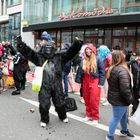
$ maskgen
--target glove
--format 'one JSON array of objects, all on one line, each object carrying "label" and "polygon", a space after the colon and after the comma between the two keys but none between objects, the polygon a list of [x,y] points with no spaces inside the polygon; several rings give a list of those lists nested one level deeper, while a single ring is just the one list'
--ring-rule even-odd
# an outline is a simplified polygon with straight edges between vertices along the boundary
[{"label": "glove", "polygon": [[16,41],[17,45],[23,44],[22,43],[22,37],[21,36],[17,36],[16,39]]},{"label": "glove", "polygon": [[24,45],[23,46],[24,42],[22,41],[22,37],[21,36],[17,36],[16,39],[16,47],[18,51],[21,51]]}]

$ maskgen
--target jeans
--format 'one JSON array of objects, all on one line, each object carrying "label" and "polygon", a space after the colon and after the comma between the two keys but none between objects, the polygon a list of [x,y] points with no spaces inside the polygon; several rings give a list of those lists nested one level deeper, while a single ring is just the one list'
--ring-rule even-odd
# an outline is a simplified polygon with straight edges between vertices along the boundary
[{"label": "jeans", "polygon": [[112,106],[113,112],[113,116],[110,122],[109,126],[109,130],[108,135],[110,136],[114,136],[115,130],[119,122],[120,122],[121,128],[123,131],[127,131],[127,127],[128,115],[128,107],[126,106]]},{"label": "jeans", "polygon": [[62,78],[64,83],[64,87],[65,95],[68,96],[68,74],[64,72],[62,74]]}]

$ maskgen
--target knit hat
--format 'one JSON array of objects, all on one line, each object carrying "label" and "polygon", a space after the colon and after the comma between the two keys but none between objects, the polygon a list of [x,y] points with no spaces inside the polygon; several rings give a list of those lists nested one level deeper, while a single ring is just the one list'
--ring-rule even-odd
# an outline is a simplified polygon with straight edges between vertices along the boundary
[{"label": "knit hat", "polygon": [[43,40],[47,40],[45,41],[51,42],[52,40],[52,38],[50,34],[49,34],[45,31],[44,31],[41,36],[42,41]]},{"label": "knit hat", "polygon": [[91,42],[90,45],[89,43],[85,49],[86,51],[87,48],[91,49],[94,54],[96,55],[96,51],[97,52],[95,47]]}]

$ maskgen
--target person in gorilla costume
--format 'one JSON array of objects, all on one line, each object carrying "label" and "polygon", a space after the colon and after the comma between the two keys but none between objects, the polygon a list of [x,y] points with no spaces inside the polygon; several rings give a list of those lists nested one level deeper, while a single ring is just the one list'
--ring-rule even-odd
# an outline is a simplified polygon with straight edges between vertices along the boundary
[{"label": "person in gorilla costume", "polygon": [[69,49],[68,51],[62,51],[55,46],[51,41],[52,41],[51,37],[47,32],[43,32],[41,36],[42,43],[43,42],[44,42],[39,52],[34,51],[23,42],[22,41],[21,37],[17,37],[17,48],[20,53],[26,58],[32,62],[37,66],[42,66],[47,59],[47,63],[44,68],[43,73],[42,85],[38,95],[39,99],[39,111],[41,116],[41,120],[40,124],[42,128],[47,126],[45,125],[49,123],[49,111],[51,103],[50,99],[52,96],[52,100],[59,118],[61,121],[67,123],[68,121],[65,108],[65,97],[63,92],[62,81],[62,72],[63,66],[77,54],[81,48],[83,42],[77,38],[75,40],[72,45]]}]

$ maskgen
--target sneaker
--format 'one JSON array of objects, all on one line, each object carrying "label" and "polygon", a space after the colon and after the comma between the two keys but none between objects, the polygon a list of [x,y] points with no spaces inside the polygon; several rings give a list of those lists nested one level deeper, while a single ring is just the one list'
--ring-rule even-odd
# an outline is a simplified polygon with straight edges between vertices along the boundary
[{"label": "sneaker", "polygon": [[105,98],[100,98],[100,103],[104,103],[106,100]]},{"label": "sneaker", "polygon": [[91,121],[93,119],[90,117],[85,117],[85,119],[84,117],[82,121],[84,122]]},{"label": "sneaker", "polygon": [[94,126],[98,125],[98,120],[93,120],[92,123],[93,127]]},{"label": "sneaker", "polygon": [[40,126],[44,128],[45,127],[47,126],[46,123],[42,122],[40,122]]},{"label": "sneaker", "polygon": [[81,104],[82,103],[85,104],[85,102],[82,96],[80,99]]},{"label": "sneaker", "polygon": [[66,118],[62,121],[65,123],[68,123],[68,118]]},{"label": "sneaker", "polygon": [[114,136],[108,136],[107,134],[106,139],[107,140],[114,140]]},{"label": "sneaker", "polygon": [[8,90],[4,88],[2,91],[4,92]]},{"label": "sneaker", "polygon": [[127,136],[133,138],[135,136],[133,134],[128,131],[130,130],[125,131],[121,130],[120,133],[121,138],[122,137],[126,137]]},{"label": "sneaker", "polygon": [[102,105],[104,106],[108,106],[109,104],[110,103],[106,100]]}]

